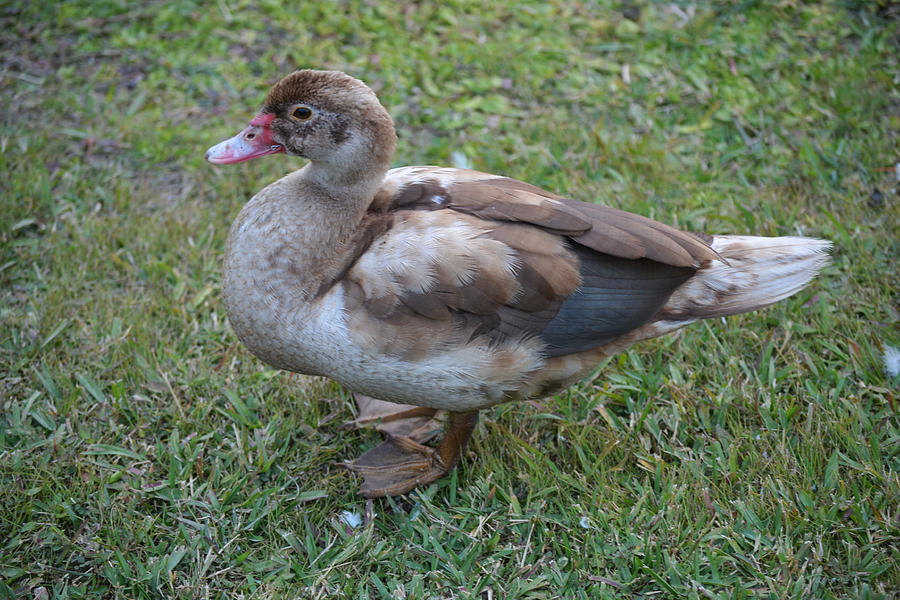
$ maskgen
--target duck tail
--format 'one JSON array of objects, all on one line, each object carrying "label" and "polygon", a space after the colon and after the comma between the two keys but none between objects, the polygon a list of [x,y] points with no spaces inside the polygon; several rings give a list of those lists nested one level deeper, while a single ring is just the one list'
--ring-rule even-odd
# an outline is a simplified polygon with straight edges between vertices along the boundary
[{"label": "duck tail", "polygon": [[828,262],[831,242],[819,239],[799,237],[764,237],[728,235],[714,237],[710,244],[720,257],[703,265],[698,272],[675,291],[661,311],[660,320],[680,325],[693,320],[736,314],[756,310],[793,295],[809,283]]}]

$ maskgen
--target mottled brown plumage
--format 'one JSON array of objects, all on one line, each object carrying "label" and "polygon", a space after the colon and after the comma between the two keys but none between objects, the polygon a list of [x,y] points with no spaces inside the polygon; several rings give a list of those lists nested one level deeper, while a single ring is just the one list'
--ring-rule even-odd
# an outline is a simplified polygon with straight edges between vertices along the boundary
[{"label": "mottled brown plumage", "polygon": [[225,308],[237,335],[256,355],[279,368],[331,377],[359,394],[423,408],[402,413],[416,418],[419,432],[422,418],[441,408],[450,412],[447,434],[436,450],[422,445],[422,438],[392,426],[392,439],[348,466],[365,476],[364,495],[399,494],[440,477],[455,465],[475,425],[478,410],[502,402],[553,393],[589,374],[599,361],[639,341],[672,331],[696,319],[754,310],[800,290],[826,262],[827,242],[803,238],[715,237],[683,232],[647,218],[608,207],[566,198],[519,181],[470,170],[415,166],[388,170],[397,140],[391,120],[372,92],[363,83],[339,72],[297,71],[271,88],[263,107],[247,129],[207,151],[209,161],[227,164],[281,151],[309,158],[310,164],[263,189],[244,207],[232,228],[226,249],[224,288]]}]

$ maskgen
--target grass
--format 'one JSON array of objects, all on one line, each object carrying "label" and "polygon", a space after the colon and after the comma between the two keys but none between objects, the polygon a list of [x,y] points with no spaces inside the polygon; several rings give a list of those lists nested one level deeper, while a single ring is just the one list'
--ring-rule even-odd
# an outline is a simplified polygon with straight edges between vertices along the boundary
[{"label": "grass", "polygon": [[[897,5],[884,2],[769,3],[529,2],[486,7],[479,3],[318,3],[79,0],[63,4],[0,2],[0,598],[706,598],[890,598],[900,591],[900,382],[883,374],[883,348],[900,346],[900,201],[892,166],[900,160],[900,46]],[[223,169],[203,163],[204,149],[245,126],[273,82],[296,66],[340,68],[371,83],[398,122],[400,164],[460,162],[709,233],[808,234],[835,241],[834,263],[806,291],[765,311],[696,325],[680,335],[645,343],[611,360],[596,378],[541,402],[503,405],[484,413],[464,465],[452,477],[405,497],[364,505],[352,476],[334,466],[379,442],[377,434],[339,430],[355,409],[348,394],[332,382],[273,371],[244,351],[229,328],[220,302],[220,258],[229,223],[255,190],[299,164],[283,155]],[[340,514],[374,512],[364,525],[351,529]]]}]

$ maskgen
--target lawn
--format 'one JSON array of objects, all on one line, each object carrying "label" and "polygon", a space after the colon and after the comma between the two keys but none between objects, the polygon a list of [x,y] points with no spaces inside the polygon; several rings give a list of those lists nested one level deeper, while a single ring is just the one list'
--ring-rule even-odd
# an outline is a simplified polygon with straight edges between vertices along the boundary
[{"label": "lawn", "polygon": [[[884,352],[900,346],[900,150],[900,6],[887,2],[601,2],[441,3],[75,0],[59,4],[6,0],[0,4],[0,599],[5,598],[524,598],[890,598],[900,593],[900,380],[883,369]],[[228,325],[220,299],[221,255],[230,222],[253,192],[302,163],[282,155],[224,168],[203,161],[206,148],[246,126],[273,81],[297,67],[339,68],[370,83],[394,117],[401,140],[395,164],[453,164],[512,176],[579,199],[605,203],[699,232],[821,236],[836,242],[832,263],[807,290],[762,312],[695,324],[680,334],[644,343],[609,361],[595,377],[555,397],[485,410],[461,468],[445,480],[402,497],[365,504],[354,476],[336,466],[380,442],[378,433],[340,429],[356,413],[351,395],[330,381],[273,371],[243,349]]]}]

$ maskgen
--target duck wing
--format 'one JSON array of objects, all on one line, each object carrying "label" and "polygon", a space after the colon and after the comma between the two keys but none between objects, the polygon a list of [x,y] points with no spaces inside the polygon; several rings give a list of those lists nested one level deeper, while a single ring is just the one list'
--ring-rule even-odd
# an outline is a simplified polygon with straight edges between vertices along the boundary
[{"label": "duck wing", "polygon": [[367,229],[376,232],[342,279],[348,296],[369,315],[369,328],[390,324],[392,352],[407,354],[425,350],[421,336],[430,337],[429,347],[464,344],[483,335],[495,344],[535,337],[544,356],[560,356],[600,346],[646,323],[658,312],[672,293],[704,263],[718,256],[702,238],[625,211],[564,198],[520,181],[467,170],[409,166],[389,172],[370,209]]}]

